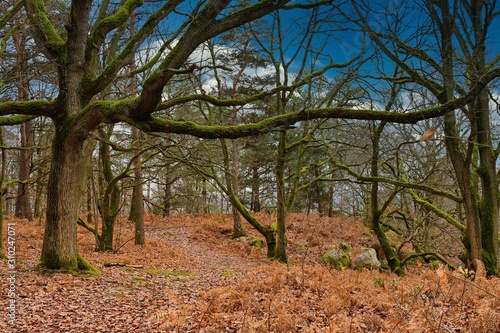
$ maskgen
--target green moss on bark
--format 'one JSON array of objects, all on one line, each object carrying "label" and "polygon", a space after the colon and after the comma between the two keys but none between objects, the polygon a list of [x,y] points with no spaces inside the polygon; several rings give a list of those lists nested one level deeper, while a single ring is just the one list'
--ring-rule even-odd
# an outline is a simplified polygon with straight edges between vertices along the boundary
[{"label": "green moss on bark", "polygon": [[43,270],[47,269],[50,270],[59,270],[63,272],[71,273],[76,272],[82,272],[87,273],[93,275],[99,274],[98,270],[84,259],[78,253],[75,257],[70,260],[63,262],[55,256],[52,257],[47,255],[43,256],[38,266],[37,265],[38,269]]},{"label": "green moss on bark", "polygon": [[78,254],[77,255],[77,265],[79,270],[92,275],[96,275],[100,274],[99,270],[97,269]]}]

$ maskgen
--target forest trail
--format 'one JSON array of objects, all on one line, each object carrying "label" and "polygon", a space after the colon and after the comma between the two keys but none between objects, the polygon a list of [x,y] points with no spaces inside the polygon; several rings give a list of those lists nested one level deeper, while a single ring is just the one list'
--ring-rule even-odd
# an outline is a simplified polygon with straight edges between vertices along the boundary
[{"label": "forest trail", "polygon": [[[262,249],[247,247],[248,239],[230,239],[225,233],[220,233],[220,237],[213,238],[211,239],[196,227],[192,226],[175,226],[167,229],[156,229],[150,228],[147,233],[147,239],[155,239],[163,243],[167,246],[173,247],[178,251],[182,252],[183,261],[176,264],[176,270],[188,272],[195,274],[198,278],[190,281],[193,282],[197,280],[210,281],[210,287],[229,285],[240,277],[236,275],[243,275],[254,267],[261,265],[265,262],[269,263],[270,260],[263,258],[250,258],[242,256],[242,253],[249,255],[249,252],[259,252],[264,253]],[[233,251],[236,247],[238,251]],[[204,289],[202,285],[198,285]]]},{"label": "forest trail", "polygon": [[[263,249],[249,247],[243,240],[232,240],[228,237],[229,225],[206,217],[189,217],[162,219],[146,225],[146,246],[138,247],[127,241],[133,238],[132,225],[126,221],[116,227],[116,247],[120,247],[117,253],[96,252],[94,236],[85,230],[79,228],[79,247],[81,255],[100,270],[101,274],[93,277],[57,273],[53,274],[41,274],[33,269],[39,260],[43,226],[16,219],[17,233],[18,262],[16,275],[17,291],[17,324],[15,328],[7,326],[5,311],[0,316],[0,332],[147,332],[173,332],[160,328],[167,313],[170,321],[176,318],[184,322],[186,318],[203,316],[203,307],[192,306],[202,300],[203,292],[236,284],[251,269],[268,261]],[[105,263],[116,263],[124,266],[105,267]],[[6,290],[5,279],[2,279],[2,292]],[[196,323],[193,318],[188,326],[195,327]],[[189,332],[189,328],[178,331]]]}]

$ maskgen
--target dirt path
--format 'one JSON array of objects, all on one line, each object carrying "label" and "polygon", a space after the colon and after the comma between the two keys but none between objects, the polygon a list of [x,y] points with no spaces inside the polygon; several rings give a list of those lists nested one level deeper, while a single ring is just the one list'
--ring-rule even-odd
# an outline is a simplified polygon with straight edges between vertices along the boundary
[{"label": "dirt path", "polygon": [[[177,250],[182,252],[184,260],[180,264],[178,269],[193,273],[200,278],[196,280],[202,280],[204,283],[211,282],[205,287],[210,288],[217,286],[229,285],[246,273],[250,269],[269,261],[266,259],[246,258],[241,256],[241,252],[248,248],[244,240],[231,240],[226,236],[211,242],[203,241],[202,237],[197,237],[196,232],[192,227],[181,227],[170,228],[166,230],[149,230],[147,237],[150,239],[155,239],[169,246],[174,246]],[[233,255],[221,251],[224,246],[225,243],[232,248],[237,247],[242,249]],[[202,282],[199,286],[205,289]]]}]

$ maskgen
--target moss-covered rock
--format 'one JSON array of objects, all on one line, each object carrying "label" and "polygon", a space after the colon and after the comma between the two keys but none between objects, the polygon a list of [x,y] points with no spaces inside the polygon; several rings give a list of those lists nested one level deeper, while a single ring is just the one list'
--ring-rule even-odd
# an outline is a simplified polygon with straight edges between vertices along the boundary
[{"label": "moss-covered rock", "polygon": [[352,245],[342,242],[331,247],[333,248],[327,252],[321,257],[320,262],[331,266],[338,270],[343,270],[345,267],[358,269],[363,268],[376,269],[381,268],[381,262],[378,260],[376,250],[372,248],[366,248],[359,252],[354,253]]},{"label": "moss-covered rock", "polygon": [[349,252],[348,252],[336,247],[335,247],[329,251],[322,256],[321,261],[323,263],[331,266],[338,270],[342,270],[347,267],[350,267],[351,263],[350,257],[349,256]]}]

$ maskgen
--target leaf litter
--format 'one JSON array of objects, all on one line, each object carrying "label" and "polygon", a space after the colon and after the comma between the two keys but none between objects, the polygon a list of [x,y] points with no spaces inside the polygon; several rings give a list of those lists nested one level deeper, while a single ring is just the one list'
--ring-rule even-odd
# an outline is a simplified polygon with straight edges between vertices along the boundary
[{"label": "leaf litter", "polygon": [[[266,250],[249,245],[249,240],[260,236],[245,224],[250,236],[242,239],[231,239],[232,223],[230,216],[216,215],[179,215],[168,217],[148,216],[146,223],[146,246],[138,246],[125,242],[133,237],[133,225],[124,220],[117,223],[114,242],[121,247],[117,253],[96,252],[94,236],[79,227],[78,241],[80,254],[102,272],[96,276],[61,273],[44,274],[34,268],[38,263],[43,236],[43,226],[33,222],[7,217],[7,222],[16,223],[16,325],[8,325],[5,311],[0,312],[0,332],[258,332],[500,332],[500,278],[469,280],[458,272],[452,272],[443,267],[434,270],[426,265],[408,266],[404,277],[375,270],[334,270],[320,263],[321,255],[330,249],[332,244],[347,243],[358,249],[369,246],[374,240],[361,221],[344,217],[327,218],[314,215],[290,214],[288,223],[289,265],[281,264],[266,258]],[[269,214],[261,214],[259,218],[270,225],[276,217]],[[7,279],[2,277],[0,286],[3,301],[7,290]],[[0,274],[6,276],[7,264],[1,263]],[[105,263],[121,264],[106,267]]]}]

